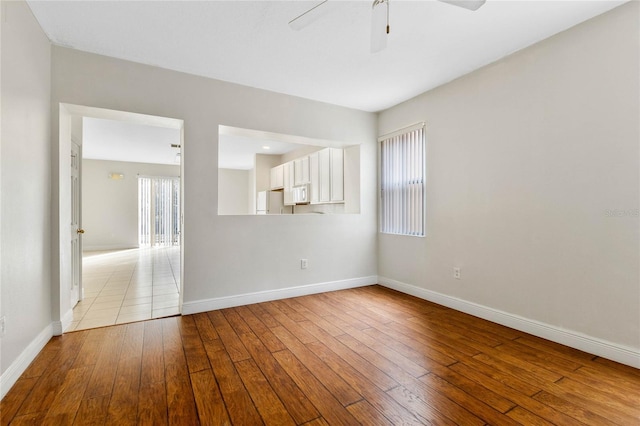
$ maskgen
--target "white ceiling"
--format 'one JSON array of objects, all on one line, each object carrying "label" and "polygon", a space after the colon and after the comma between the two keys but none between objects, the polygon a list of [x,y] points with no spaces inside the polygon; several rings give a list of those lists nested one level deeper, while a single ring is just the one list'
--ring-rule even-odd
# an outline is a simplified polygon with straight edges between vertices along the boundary
[{"label": "white ceiling", "polygon": [[219,135],[218,156],[218,167],[228,169],[237,169],[248,170],[253,168],[255,164],[255,154],[276,155],[280,155],[294,150],[300,148],[300,145],[281,141],[257,139],[243,136],[225,135]]},{"label": "white ceiling", "polygon": [[97,118],[83,117],[83,158],[131,162],[165,164],[177,165],[176,156],[180,149],[172,148],[170,144],[180,144],[181,137],[179,129],[146,125],[131,122]]},{"label": "white ceiling", "polygon": [[318,2],[294,1],[29,1],[32,10],[52,42],[77,49],[162,67],[368,111],[382,110],[429,90],[626,2],[613,0],[511,1],[490,0],[476,12],[431,0],[415,1],[390,1],[391,32],[387,49],[375,54],[369,53],[371,1],[347,1],[331,0],[323,7],[322,16],[302,31],[292,31],[286,23]]}]

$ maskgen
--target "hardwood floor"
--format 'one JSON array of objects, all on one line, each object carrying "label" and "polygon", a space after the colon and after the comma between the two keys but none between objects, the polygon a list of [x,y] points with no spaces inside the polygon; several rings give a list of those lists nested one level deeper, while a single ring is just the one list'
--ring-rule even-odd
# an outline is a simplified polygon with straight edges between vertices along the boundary
[{"label": "hardwood floor", "polygon": [[640,425],[640,370],[629,367],[377,286],[372,286],[221,310],[188,316],[159,319],[70,333],[52,339],[2,401],[0,411],[2,425],[128,424],[171,425],[295,425],[379,425],[457,424],[462,425],[601,425]]}]

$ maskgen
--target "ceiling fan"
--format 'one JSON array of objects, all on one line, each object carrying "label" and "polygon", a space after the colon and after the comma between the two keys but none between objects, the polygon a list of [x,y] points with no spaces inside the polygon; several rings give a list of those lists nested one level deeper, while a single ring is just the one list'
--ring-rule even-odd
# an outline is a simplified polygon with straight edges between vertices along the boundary
[{"label": "ceiling fan", "polygon": [[[371,33],[371,52],[374,53],[382,50],[386,48],[388,35],[390,30],[389,23],[389,0],[374,0],[372,4]],[[295,30],[301,30],[317,19],[320,15],[321,7],[329,1],[323,0],[321,2],[294,18],[288,23],[291,28]],[[487,0],[437,0],[442,2],[474,11],[480,8]]]}]

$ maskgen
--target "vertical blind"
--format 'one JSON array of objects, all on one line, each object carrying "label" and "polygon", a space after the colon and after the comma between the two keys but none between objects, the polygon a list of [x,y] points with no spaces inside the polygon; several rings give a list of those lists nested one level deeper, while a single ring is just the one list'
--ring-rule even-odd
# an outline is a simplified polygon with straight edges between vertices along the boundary
[{"label": "vertical blind", "polygon": [[179,179],[168,177],[139,177],[138,184],[139,226],[139,246],[163,246],[180,245],[180,206]]},{"label": "vertical blind", "polygon": [[380,215],[380,232],[385,233],[418,236],[425,236],[425,179],[426,171],[424,125],[413,130],[381,140],[380,145],[381,170],[380,185],[381,190]]}]

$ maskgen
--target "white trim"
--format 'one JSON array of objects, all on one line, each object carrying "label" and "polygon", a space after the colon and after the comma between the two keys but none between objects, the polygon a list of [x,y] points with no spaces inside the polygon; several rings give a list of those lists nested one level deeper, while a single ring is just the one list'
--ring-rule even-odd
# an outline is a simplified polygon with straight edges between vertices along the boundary
[{"label": "white trim", "polygon": [[73,309],[69,309],[62,317],[61,321],[56,321],[52,322],[52,332],[54,336],[59,336],[63,334],[70,325],[73,319]]},{"label": "white trim", "polygon": [[43,329],[36,337],[11,364],[0,377],[0,399],[4,397],[11,388],[52,337],[52,325],[50,324]]},{"label": "white trim", "polygon": [[419,122],[393,131],[378,137],[378,142],[381,142],[385,140],[390,139],[394,137],[420,129],[426,130],[426,122],[422,121],[424,122]]},{"label": "white trim", "polygon": [[182,306],[182,314],[186,315],[209,311],[263,302],[307,295],[345,289],[353,288],[375,284],[379,281],[377,276],[364,277],[299,286],[244,294],[217,298],[200,300],[188,302],[184,302]]},{"label": "white trim", "polygon": [[408,284],[384,277],[379,277],[379,284],[392,289],[424,299],[450,308],[537,336],[558,343],[637,368],[640,368],[640,350],[593,337],[574,331],[565,329],[549,324],[526,318],[499,310]]}]

